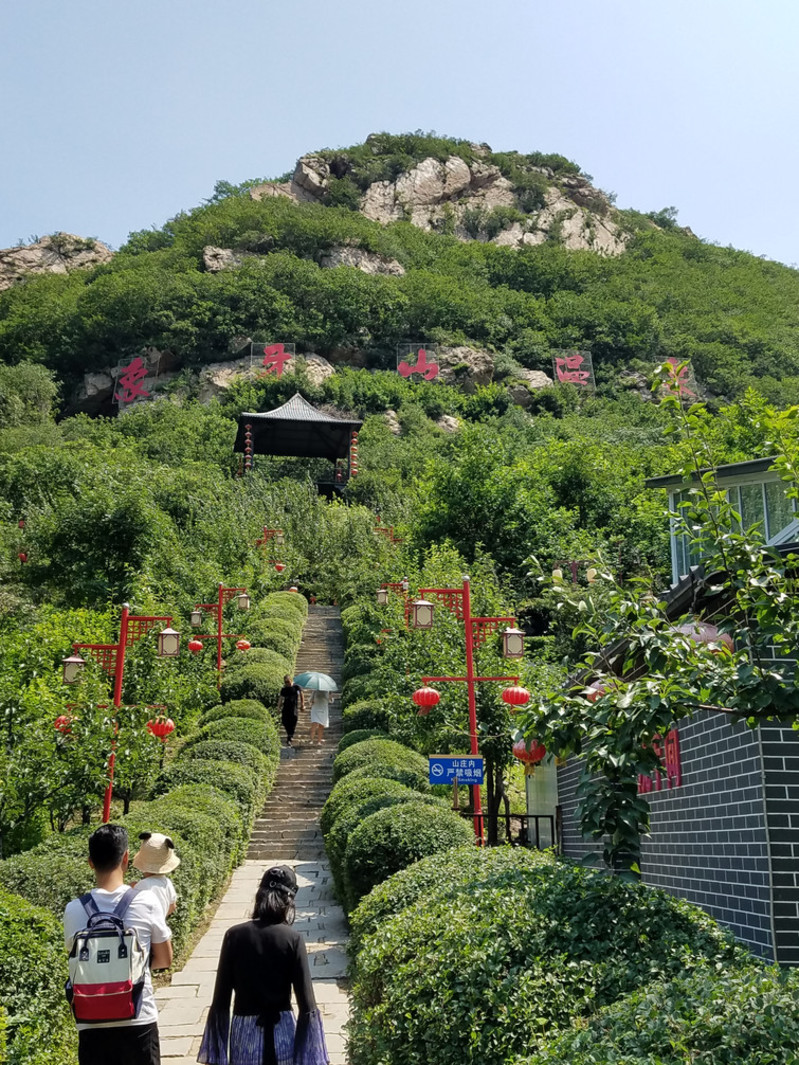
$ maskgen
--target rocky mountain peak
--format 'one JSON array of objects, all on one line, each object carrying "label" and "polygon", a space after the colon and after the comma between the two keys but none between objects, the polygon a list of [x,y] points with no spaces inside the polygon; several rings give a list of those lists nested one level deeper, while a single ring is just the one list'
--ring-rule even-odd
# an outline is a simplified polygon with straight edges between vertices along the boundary
[{"label": "rocky mountain peak", "polygon": [[[573,250],[590,249],[610,256],[623,252],[626,237],[618,224],[609,197],[579,172],[557,172],[554,167],[516,161],[514,152],[497,157],[488,144],[469,144],[466,151],[404,160],[405,166],[398,167],[395,157],[391,161],[392,176],[371,178],[371,173],[381,171],[349,156],[347,152],[315,152],[299,158],[290,182],[266,182],[249,190],[255,200],[282,195],[295,201],[345,205],[382,224],[406,220],[422,229],[448,233],[459,239],[488,241],[505,246],[537,245],[551,240]],[[379,157],[383,151],[384,135],[371,134],[362,148]]]},{"label": "rocky mountain peak", "polygon": [[86,269],[109,261],[113,256],[112,250],[100,241],[84,238],[71,234],[59,232],[40,239],[30,244],[0,250],[0,292],[30,275],[49,274],[67,274],[76,269]]}]

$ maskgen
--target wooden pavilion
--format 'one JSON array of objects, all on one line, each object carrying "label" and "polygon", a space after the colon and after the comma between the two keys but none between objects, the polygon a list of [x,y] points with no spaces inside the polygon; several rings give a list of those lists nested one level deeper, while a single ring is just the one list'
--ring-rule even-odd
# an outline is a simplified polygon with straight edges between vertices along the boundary
[{"label": "wooden pavilion", "polygon": [[280,407],[264,413],[242,412],[239,416],[234,451],[244,455],[243,469],[245,474],[253,468],[254,456],[258,454],[286,457],[327,459],[332,465],[329,477],[323,476],[317,483],[320,490],[327,494],[341,492],[358,471],[358,434],[363,422],[332,415],[316,409],[298,392]]}]

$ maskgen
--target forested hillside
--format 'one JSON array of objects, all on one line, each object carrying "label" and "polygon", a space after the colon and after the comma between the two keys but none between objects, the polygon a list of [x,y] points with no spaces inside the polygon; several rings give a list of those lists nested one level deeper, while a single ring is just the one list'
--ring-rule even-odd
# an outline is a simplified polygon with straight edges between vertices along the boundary
[{"label": "forested hillside", "polygon": [[[426,230],[405,219],[384,224],[366,218],[357,207],[363,188],[382,188],[420,162],[472,158],[475,146],[439,138],[382,136],[356,148],[321,154],[330,175],[318,201],[300,203],[286,195],[254,196],[253,181],[236,188],[220,181],[210,202],[176,216],[159,229],[134,233],[111,261],[88,270],[31,278],[0,293],[0,361],[11,363],[29,360],[53,369],[67,395],[85,371],[111,366],[146,347],[171,352],[174,367],[190,367],[225,358],[247,337],[277,338],[342,362],[383,369],[393,366],[397,344],[405,340],[473,344],[495,353],[498,379],[518,366],[550,372],[553,349],[591,345],[600,395],[641,388],[641,377],[666,357],[691,359],[698,382],[709,397],[733,398],[753,384],[780,405],[799,399],[799,276],[796,271],[742,252],[706,244],[675,224],[673,210],[649,215],[616,211],[599,190],[584,224],[603,219],[625,237],[624,252],[612,255],[563,247],[561,218],[552,220],[544,243],[509,247],[496,243],[512,225],[533,225],[547,188],[580,197],[586,191],[556,184],[579,180],[580,168],[559,156],[492,154],[485,156],[519,206],[493,208],[489,214],[464,206],[457,228],[445,213]],[[340,249],[364,251],[379,257],[369,272],[341,263]],[[224,268],[208,267],[207,248],[226,252]]]}]

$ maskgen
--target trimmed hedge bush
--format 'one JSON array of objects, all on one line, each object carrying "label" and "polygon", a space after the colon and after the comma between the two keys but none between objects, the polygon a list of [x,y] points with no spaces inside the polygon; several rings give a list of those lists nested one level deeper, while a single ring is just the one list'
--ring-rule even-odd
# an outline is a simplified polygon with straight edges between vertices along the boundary
[{"label": "trimmed hedge bush", "polygon": [[370,815],[350,834],[344,858],[344,889],[348,911],[354,909],[360,899],[385,878],[425,856],[467,843],[473,836],[471,826],[463,819],[448,809],[423,805],[417,802],[407,802],[399,806],[380,810]]},{"label": "trimmed hedge bush", "polygon": [[0,886],[23,897],[29,902],[61,916],[67,903],[89,890],[95,883],[88,861],[87,840],[91,830],[82,828],[65,833],[50,836],[46,841],[27,851],[0,862]]},{"label": "trimmed hedge bush", "polygon": [[[349,707],[357,702],[375,699],[380,695],[381,682],[375,673],[369,675],[353,677],[342,683],[342,703],[343,707]],[[368,723],[352,725],[352,727],[367,727]]]},{"label": "trimmed hedge bush", "polygon": [[276,707],[279,692],[283,685],[283,677],[288,670],[277,669],[272,666],[257,663],[224,674],[221,683],[221,696],[224,702],[243,699],[255,699],[270,708]]},{"label": "trimmed hedge bush", "polygon": [[381,923],[377,933],[364,937],[354,961],[352,991],[354,1010],[349,1032],[353,1065],[371,1065],[376,1061],[406,1065],[460,1065],[464,1062],[504,1062],[543,1044],[553,1031],[656,979],[670,979],[705,960],[725,967],[741,955],[730,936],[702,911],[666,893],[566,863],[518,871],[511,884],[468,885],[454,895],[429,895]]},{"label": "trimmed hedge bush", "polygon": [[300,593],[294,593],[285,591],[270,593],[262,602],[262,608],[264,612],[270,611],[277,607],[284,613],[288,615],[292,613],[298,616],[299,620],[303,623],[308,613],[309,607],[308,600]]},{"label": "trimmed hedge bush", "polygon": [[376,729],[386,732],[390,731],[391,716],[388,710],[379,702],[375,700],[365,699],[349,704],[343,712],[342,718],[343,722],[343,730],[345,734],[356,730],[367,729]]},{"label": "trimmed hedge bush", "polygon": [[197,784],[206,784],[226,793],[241,806],[246,824],[251,824],[258,800],[259,788],[255,773],[247,767],[228,761],[221,762],[202,760],[181,759],[170,764],[161,771],[153,786],[151,798],[156,798],[182,785]]},{"label": "trimmed hedge bush", "polygon": [[372,796],[383,795],[402,795],[404,786],[397,781],[386,778],[363,776],[359,770],[343,778],[334,785],[323,807],[320,819],[321,832],[326,837],[340,815],[352,805]]},{"label": "trimmed hedge bush", "polygon": [[76,1060],[77,1034],[63,991],[67,975],[67,963],[61,922],[50,913],[0,887],[0,999],[3,1005],[7,1051],[0,1059],[10,1065],[71,1065]]},{"label": "trimmed hedge bush", "polygon": [[217,705],[211,708],[203,714],[200,720],[201,725],[209,724],[210,722],[230,717],[246,718],[263,722],[272,717],[269,711],[260,701],[250,699],[240,699]]},{"label": "trimmed hedge bush", "polygon": [[372,814],[379,810],[407,803],[419,802],[446,810],[448,806],[446,801],[430,795],[425,795],[400,784],[397,792],[370,796],[354,800],[340,812],[325,839],[325,847],[334,881],[338,898],[345,902],[347,898],[344,870],[346,849],[350,835]]},{"label": "trimmed hedge bush", "polygon": [[379,648],[373,638],[369,643],[363,643],[349,644],[346,651],[342,673],[342,677],[345,681],[355,677],[365,675],[372,671],[379,655]]},{"label": "trimmed hedge bush", "polygon": [[231,717],[214,721],[202,727],[195,737],[188,740],[182,750],[187,751],[196,744],[207,741],[221,740],[251,744],[269,758],[279,760],[280,743],[276,725],[271,717],[263,721],[259,721],[237,717]]},{"label": "trimmed hedge bush", "polygon": [[625,998],[601,1012],[598,1017],[558,1038],[534,1056],[516,1059],[516,1065],[616,1065],[628,1062],[638,1065],[682,1065],[686,1062],[700,1062],[704,1065],[794,1065],[799,1058],[799,972],[753,964],[722,972],[702,967],[689,976],[648,987]]},{"label": "trimmed hedge bush", "polygon": [[423,772],[416,768],[401,765],[378,762],[373,765],[367,765],[353,771],[347,775],[362,780],[369,778],[379,778],[396,781],[423,793],[428,793],[432,790],[429,784],[427,769]]},{"label": "trimmed hedge bush", "polygon": [[245,653],[239,654],[226,665],[226,673],[234,672],[246,667],[254,665],[264,665],[283,670],[284,673],[291,673],[291,664],[292,654],[277,650],[268,645],[261,645],[252,648]]},{"label": "trimmed hedge bush", "polygon": [[286,619],[275,616],[265,616],[254,620],[249,626],[250,636],[253,643],[259,646],[264,646],[263,640],[276,636],[289,641],[290,653],[287,657],[293,658],[301,642],[303,625],[301,620]]},{"label": "trimmed hedge bush", "polygon": [[551,867],[556,863],[552,852],[515,847],[476,848],[473,844],[424,858],[377,885],[361,902],[350,918],[351,933],[347,951],[356,954],[362,941],[385,921],[420,900],[445,898],[486,886],[506,888],[510,897],[520,878],[542,867]]},{"label": "trimmed hedge bush", "polygon": [[429,791],[428,775],[428,760],[417,752],[393,740],[387,739],[370,739],[353,745],[336,756],[333,766],[333,781],[336,782],[353,771],[364,768],[370,769],[373,775],[383,775],[380,770],[386,769],[395,778],[419,791]]},{"label": "trimmed hedge bush", "polygon": [[276,766],[271,764],[269,759],[249,743],[215,739],[198,742],[180,752],[179,760],[190,759],[221,761],[231,761],[251,769],[255,774],[261,790],[273,780]]},{"label": "trimmed hedge bush", "polygon": [[352,732],[346,733],[339,742],[337,750],[340,753],[354,744],[370,739],[390,739],[389,735],[384,731],[377,729],[359,729]]}]

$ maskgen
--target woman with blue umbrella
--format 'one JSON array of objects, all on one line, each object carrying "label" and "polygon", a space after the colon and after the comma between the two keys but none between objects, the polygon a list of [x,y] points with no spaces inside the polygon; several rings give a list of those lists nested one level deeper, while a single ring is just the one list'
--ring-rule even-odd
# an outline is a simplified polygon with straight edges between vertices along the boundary
[{"label": "woman with blue umbrella", "polygon": [[295,683],[305,690],[313,691],[313,700],[310,713],[310,741],[312,745],[324,743],[324,731],[329,725],[329,693],[337,691],[339,685],[327,674],[311,671],[295,676]]}]

